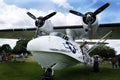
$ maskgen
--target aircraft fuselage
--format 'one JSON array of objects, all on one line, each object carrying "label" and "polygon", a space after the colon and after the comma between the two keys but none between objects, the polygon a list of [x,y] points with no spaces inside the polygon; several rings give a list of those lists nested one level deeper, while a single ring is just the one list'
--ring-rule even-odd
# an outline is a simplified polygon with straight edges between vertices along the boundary
[{"label": "aircraft fuselage", "polygon": [[83,60],[83,56],[80,49],[78,44],[70,40],[66,40],[62,38],[57,36],[53,36],[49,35],[50,36],[41,36],[30,41],[27,46],[27,50],[31,52],[35,58],[36,60],[42,67],[47,68],[54,64],[56,64],[54,68],[55,69],[61,69],[67,66],[73,65],[77,64],[81,62],[83,63],[84,62]]}]

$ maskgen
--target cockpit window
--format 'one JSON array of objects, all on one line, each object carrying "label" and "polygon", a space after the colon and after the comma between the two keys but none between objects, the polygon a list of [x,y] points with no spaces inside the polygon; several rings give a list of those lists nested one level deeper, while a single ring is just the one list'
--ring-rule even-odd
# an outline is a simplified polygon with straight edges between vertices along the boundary
[{"label": "cockpit window", "polygon": [[60,37],[66,40],[68,40],[69,39],[67,35],[57,32],[54,32],[49,35],[51,35]]}]

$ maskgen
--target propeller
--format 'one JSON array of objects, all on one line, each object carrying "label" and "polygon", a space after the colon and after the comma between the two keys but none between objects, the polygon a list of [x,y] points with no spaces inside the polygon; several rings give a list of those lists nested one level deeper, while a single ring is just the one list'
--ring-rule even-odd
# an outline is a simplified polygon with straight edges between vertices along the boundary
[{"label": "propeller", "polygon": [[39,32],[39,28],[43,26],[46,20],[50,18],[56,14],[56,12],[53,12],[43,17],[43,16],[38,17],[38,18],[31,13],[29,12],[27,12],[28,16],[29,16],[33,19],[35,20],[35,24],[37,28],[35,34],[35,39],[37,37]]},{"label": "propeller", "polygon": [[29,12],[26,13],[33,19],[36,20],[37,19],[34,15]]},{"label": "propeller", "polygon": [[83,16],[85,15],[81,13],[73,10],[69,10],[69,12],[76,15],[84,17]]},{"label": "propeller", "polygon": [[110,5],[110,3],[107,3],[105,4],[93,12],[88,12],[84,14],[83,14],[80,12],[75,11],[73,10],[69,10],[69,12],[78,16],[81,16],[83,18],[83,22],[87,24],[88,25],[88,29],[89,33],[88,31],[88,37],[91,38],[92,38],[93,34],[93,33],[92,29],[93,31],[92,26],[92,22],[93,24],[96,20],[96,16],[100,13]]},{"label": "propeller", "polygon": [[107,3],[105,4],[99,8],[95,11],[94,12],[93,14],[96,15],[103,11],[105,9],[111,4],[109,3]]}]

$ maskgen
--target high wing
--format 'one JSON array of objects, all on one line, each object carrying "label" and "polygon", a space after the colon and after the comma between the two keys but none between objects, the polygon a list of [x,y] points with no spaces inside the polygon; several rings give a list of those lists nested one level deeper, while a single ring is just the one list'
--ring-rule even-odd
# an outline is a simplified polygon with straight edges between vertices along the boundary
[{"label": "high wing", "polygon": [[[120,31],[120,23],[108,23],[104,24],[99,24],[98,28],[94,36],[94,39],[99,39],[110,31],[112,31],[112,33],[106,38],[111,39],[120,39],[120,35],[119,37]],[[54,26],[54,30],[58,31],[62,31],[63,32],[64,31],[65,33],[65,29],[71,29],[74,34],[75,38],[76,39],[80,39],[83,34],[85,34],[85,31],[82,25],[73,25],[69,26]],[[82,38],[84,38],[83,36]]]},{"label": "high wing", "polygon": [[[108,38],[111,39],[120,39],[120,23],[111,23],[107,24],[100,24],[95,36],[97,37],[95,38],[99,38],[110,31],[112,31],[112,32],[109,36]],[[101,36],[100,37],[100,35],[101,35]]]},{"label": "high wing", "polygon": [[20,38],[25,39],[29,39],[33,38],[33,37],[35,33],[36,28],[18,28],[14,29],[0,29],[0,38],[9,38],[22,39]]},{"label": "high wing", "polygon": [[[33,37],[35,33],[36,27],[32,28],[24,28],[26,29],[22,28],[10,29],[0,29],[0,37],[3,38],[18,38],[29,39],[33,38]],[[95,37],[94,35],[94,39],[98,39],[100,38],[110,31],[111,31],[113,32],[109,35],[108,39],[120,39],[119,32],[120,34],[120,23],[111,23],[107,24],[100,24],[97,31],[96,32]],[[53,30],[57,32],[59,32],[66,33],[66,29],[68,29],[72,30],[72,32],[74,35],[75,39],[80,39],[83,34],[84,34],[84,30],[82,25],[72,25],[70,26],[53,26]]]}]

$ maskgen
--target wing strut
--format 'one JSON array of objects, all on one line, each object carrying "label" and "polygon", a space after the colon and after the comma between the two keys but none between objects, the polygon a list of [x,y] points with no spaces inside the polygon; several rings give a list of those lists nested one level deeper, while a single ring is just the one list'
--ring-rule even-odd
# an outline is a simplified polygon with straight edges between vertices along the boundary
[{"label": "wing strut", "polygon": [[[94,46],[92,47],[87,51],[89,55],[89,53],[93,51],[99,44],[102,41],[102,42],[105,42],[107,40],[105,38],[112,33],[112,31],[109,31],[105,36],[102,37],[96,44],[94,44]],[[104,40],[103,39],[104,39]],[[103,41],[102,40],[103,40]]]}]

